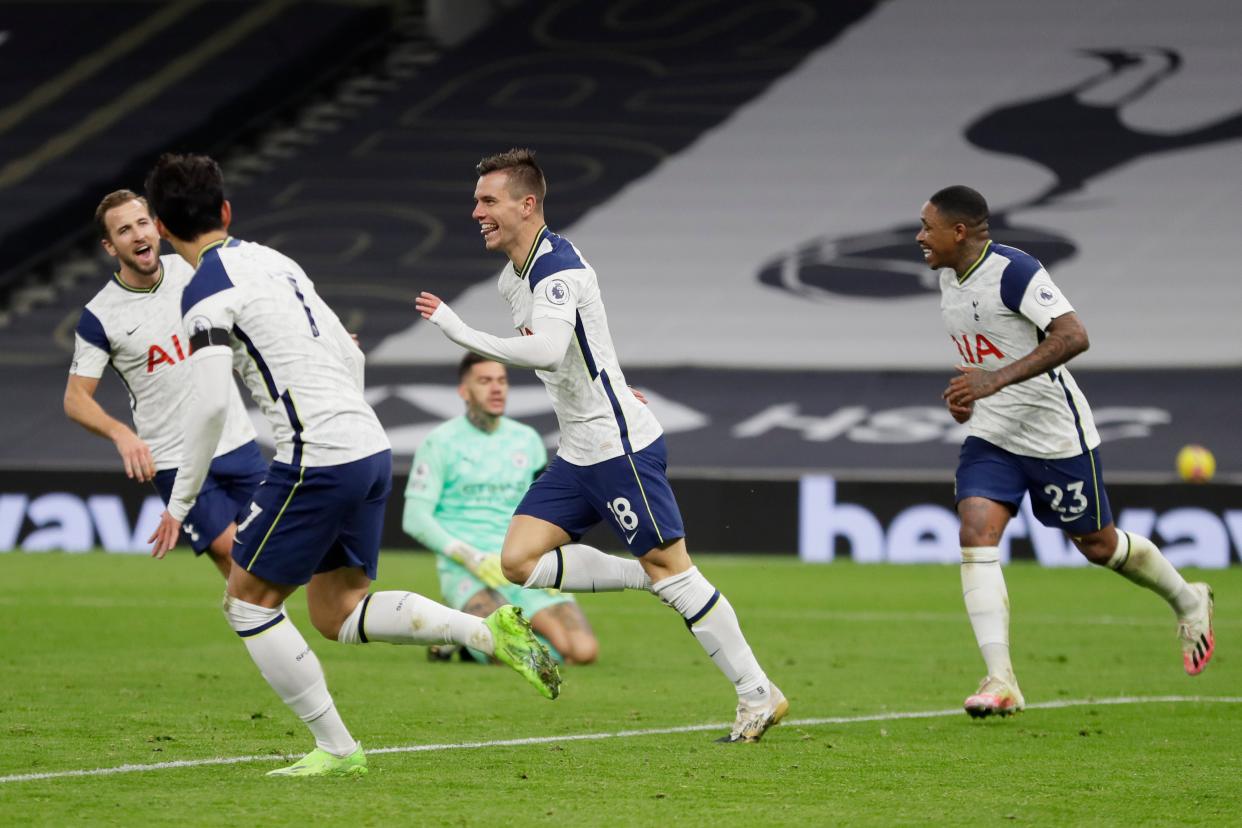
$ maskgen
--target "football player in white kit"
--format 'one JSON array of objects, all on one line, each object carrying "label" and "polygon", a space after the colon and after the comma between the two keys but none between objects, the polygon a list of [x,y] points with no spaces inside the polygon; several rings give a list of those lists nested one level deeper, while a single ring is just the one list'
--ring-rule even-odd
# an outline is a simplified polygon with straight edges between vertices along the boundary
[{"label": "football player in white kit", "polygon": [[[189,345],[182,331],[180,307],[181,293],[194,271],[179,255],[159,256],[160,239],[145,199],[128,190],[118,190],[102,198],[94,216],[103,247],[119,264],[111,279],[85,306],[76,329],[75,351],[63,403],[68,417],[94,433],[114,441],[128,476],[140,482],[151,480],[167,504],[182,454],[182,423],[190,406]],[[206,553],[227,579],[231,564],[231,551],[236,526],[267,468],[236,386],[228,392],[224,425],[210,463],[203,490],[182,528],[196,556]],[[108,414],[93,397],[106,367],[112,366],[129,393],[135,431]]]},{"label": "football player in white kit", "polygon": [[940,271],[942,317],[962,363],[942,396],[955,420],[970,423],[956,475],[956,503],[960,521],[962,595],[988,672],[977,692],[965,699],[965,710],[972,716],[1007,715],[1021,710],[1025,703],[1012,668],[1009,650],[1009,607],[997,543],[1026,492],[1041,524],[1063,529],[1089,562],[1108,567],[1165,599],[1176,614],[1185,671],[1193,676],[1204,669],[1214,653],[1213,596],[1207,584],[1186,582],[1149,539],[1114,527],[1097,448],[1100,442],[1088,404],[1064,363],[1088,348],[1088,335],[1073,308],[1038,261],[1021,250],[994,243],[989,236],[987,203],[977,191],[961,185],[941,189],[923,207],[917,240],[929,267]]},{"label": "football player in white kit", "polygon": [[[738,698],[735,723],[723,742],[755,742],[787,713],[788,701],[762,670],[743,635],[731,603],[694,567],[686,548],[681,516],[666,476],[666,451],[661,427],[648,408],[630,393],[615,353],[596,274],[572,243],[548,230],[542,213],[547,182],[530,149],[516,149],[483,159],[478,166],[474,216],[487,249],[504,253],[508,260],[499,278],[499,291],[511,308],[513,324],[522,336],[501,338],[471,329],[439,297],[423,292],[416,301],[417,309],[457,344],[497,362],[536,370],[552,400],[562,434],[556,458],[533,483],[513,516],[500,554],[504,574],[511,582],[528,587],[590,592],[649,589],[684,617],[687,627],[734,686]],[[638,561],[623,559],[574,542],[598,522],[606,521]]]},{"label": "football player in white kit", "polygon": [[318,295],[312,282],[295,262],[270,248],[228,236],[232,208],[224,198],[222,171],[213,159],[199,155],[164,155],[149,174],[145,187],[162,235],[196,270],[181,299],[195,401],[185,425],[185,453],[168,506],[152,539],[157,554],[172,546],[187,512],[192,508],[221,428],[236,354],[242,378],[272,426],[277,455],[238,529],[224,606],[226,618],[273,689],[310,728],[317,747],[294,765],[270,773],[279,776],[359,775],[366,772],[366,755],[345,726],[328,691],[319,662],[284,610],[284,600],[304,584],[311,622],[325,637],[347,643],[462,644],[492,655],[519,672],[549,699],[558,695],[559,677],[555,664],[516,607],[504,606],[485,619],[454,610],[409,591],[369,592],[377,567],[384,509],[391,487],[391,448],[380,423],[363,396],[363,356],[330,307]]}]

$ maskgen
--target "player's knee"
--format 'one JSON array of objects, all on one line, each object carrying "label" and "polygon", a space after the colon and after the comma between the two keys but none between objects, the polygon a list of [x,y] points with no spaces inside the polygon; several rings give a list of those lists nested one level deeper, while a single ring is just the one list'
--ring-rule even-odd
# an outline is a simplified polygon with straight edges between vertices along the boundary
[{"label": "player's knee", "polygon": [[1009,509],[1004,504],[985,498],[972,496],[965,498],[958,503],[957,510],[960,519],[959,542],[964,547],[988,547],[998,545],[1011,516]]},{"label": "player's knee", "polygon": [[563,653],[568,664],[583,665],[593,664],[597,661],[599,648],[597,639],[593,636],[587,635],[577,635],[571,638],[567,653]]},{"label": "player's knee", "polygon": [[1079,551],[1090,563],[1101,566],[1107,566],[1113,554],[1113,546],[1096,535],[1091,535],[1072,539]]},{"label": "player's knee", "polygon": [[326,640],[337,641],[341,627],[341,620],[330,621],[321,619],[312,619],[312,623],[315,628]]},{"label": "player's knee", "polygon": [[535,562],[528,557],[505,550],[502,554],[501,561],[502,572],[509,581],[517,585],[524,585],[530,576]]},{"label": "player's knee", "polygon": [[348,612],[328,611],[322,608],[317,608],[312,605],[309,613],[312,626],[326,639],[334,641],[338,640],[341,628],[345,620],[348,616]]},{"label": "player's knee", "polygon": [[1079,536],[1069,535],[1070,539],[1083,556],[1092,564],[1102,566],[1108,566],[1117,550],[1121,539],[1113,524],[1109,524],[1098,530]]}]

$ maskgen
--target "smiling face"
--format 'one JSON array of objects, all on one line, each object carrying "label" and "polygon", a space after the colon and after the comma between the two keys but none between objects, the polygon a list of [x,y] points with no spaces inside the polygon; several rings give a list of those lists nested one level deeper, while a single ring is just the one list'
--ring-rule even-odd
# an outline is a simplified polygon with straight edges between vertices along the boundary
[{"label": "smiling face", "polygon": [[524,233],[529,223],[535,220],[537,200],[533,194],[516,194],[511,190],[508,172],[501,170],[488,173],[479,178],[475,190],[475,208],[471,216],[479,225],[486,249],[508,253],[512,260],[517,255],[525,256],[527,250],[523,249]]},{"label": "smiling face", "polygon": [[921,213],[921,228],[915,239],[922,249],[924,259],[930,268],[937,269],[955,266],[960,258],[962,242],[966,239],[966,228],[963,223],[950,220],[928,201],[923,207]]},{"label": "smiling face", "polygon": [[103,216],[108,235],[101,242],[108,253],[118,259],[123,269],[145,277],[154,276],[160,270],[159,251],[160,238],[155,223],[144,201],[133,199],[110,209]]}]

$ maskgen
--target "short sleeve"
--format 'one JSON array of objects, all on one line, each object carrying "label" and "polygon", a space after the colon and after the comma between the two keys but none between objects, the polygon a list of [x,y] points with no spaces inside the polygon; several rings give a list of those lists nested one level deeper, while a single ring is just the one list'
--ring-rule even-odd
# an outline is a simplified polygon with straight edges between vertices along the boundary
[{"label": "short sleeve", "polygon": [[97,379],[101,377],[111,358],[111,346],[101,322],[90,309],[84,309],[75,330],[75,347],[73,359],[70,368],[70,374]]},{"label": "short sleeve", "polygon": [[1019,312],[1041,330],[1045,330],[1055,318],[1074,311],[1073,306],[1053,282],[1046,271],[1041,270],[1029,283],[1020,302]]}]

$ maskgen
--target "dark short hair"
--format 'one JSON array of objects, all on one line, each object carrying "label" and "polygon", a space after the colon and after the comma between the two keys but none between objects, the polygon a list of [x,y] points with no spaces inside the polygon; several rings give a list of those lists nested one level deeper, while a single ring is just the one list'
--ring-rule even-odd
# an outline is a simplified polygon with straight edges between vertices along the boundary
[{"label": "dark short hair", "polygon": [[158,160],[146,178],[145,190],[152,209],[168,231],[179,239],[191,240],[211,231],[222,229],[221,210],[225,198],[222,172],[216,160],[204,155],[164,153]]},{"label": "dark short hair", "polygon": [[135,200],[139,201],[150,213],[150,208],[146,199],[130,190],[126,189],[120,189],[107,194],[101,201],[95,211],[94,220],[101,239],[110,239],[110,234],[106,221],[106,214],[111,210]]},{"label": "dark short hair", "polygon": [[535,151],[525,148],[513,148],[508,151],[485,157],[476,166],[476,172],[481,177],[493,172],[503,171],[508,173],[508,187],[511,193],[516,196],[534,195],[541,205],[544,200],[547,188],[545,175],[536,160]]},{"label": "dark short hair", "polygon": [[929,201],[941,214],[955,223],[959,222],[971,226],[983,224],[989,220],[989,209],[986,200],[978,191],[963,185],[953,185],[942,189],[933,194]]},{"label": "dark short hair", "polygon": [[459,382],[464,381],[467,375],[475,365],[486,362],[496,362],[497,360],[477,354],[473,352],[467,352],[460,361],[458,368],[458,374]]}]

